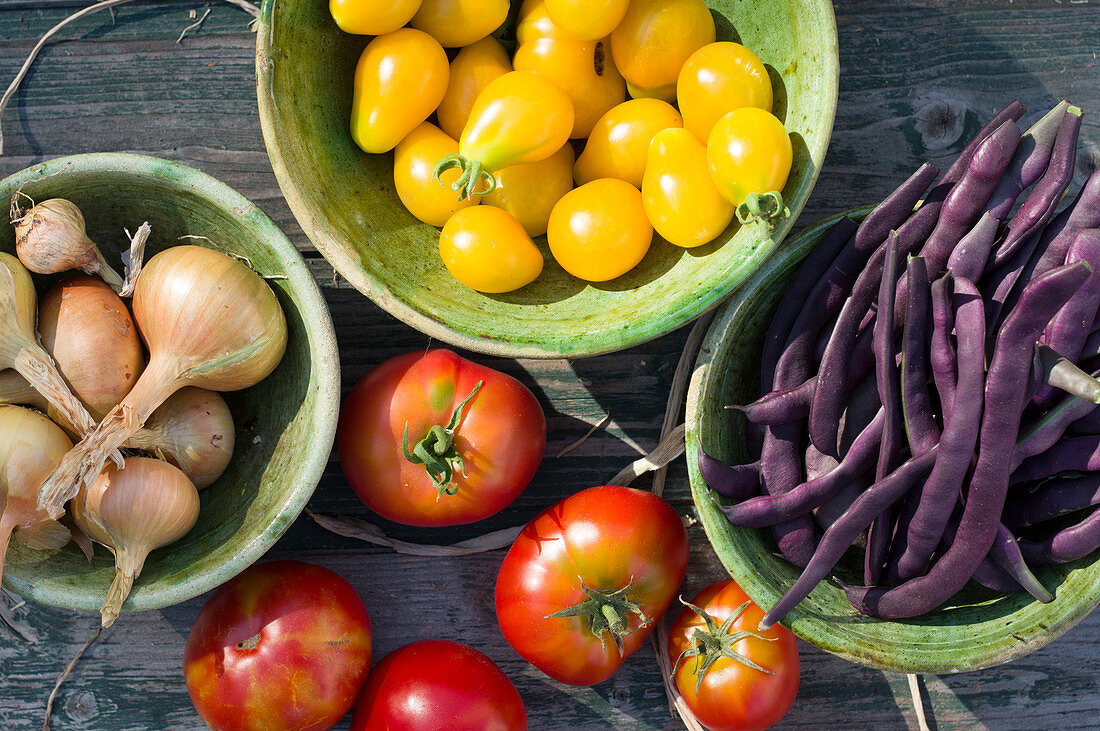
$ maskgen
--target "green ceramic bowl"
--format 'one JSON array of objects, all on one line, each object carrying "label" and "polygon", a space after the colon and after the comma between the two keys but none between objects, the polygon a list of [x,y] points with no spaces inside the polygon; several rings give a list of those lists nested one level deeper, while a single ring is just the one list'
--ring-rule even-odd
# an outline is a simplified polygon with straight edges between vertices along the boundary
[{"label": "green ceramic bowl", "polygon": [[699,249],[683,250],[656,238],[645,260],[632,272],[605,284],[586,284],[566,274],[552,259],[543,237],[537,241],[547,262],[539,280],[515,293],[493,296],[476,293],[452,279],[438,256],[438,229],[416,221],[400,203],[392,184],[392,154],[366,155],[352,142],[349,132],[353,69],[369,38],[342,33],[328,14],[328,3],[317,0],[264,0],[257,42],[257,87],[262,128],[272,165],[285,197],[307,236],[344,278],[394,316],[441,341],[480,352],[509,357],[577,357],[607,353],[642,343],[674,330],[720,302],[768,256],[798,216],[818,176],[832,129],[837,97],[839,67],[834,13],[830,0],[707,0],[714,12],[719,40],[739,40],[758,54],[771,73],[776,91],[776,112],[793,136],[794,166],[784,194],[793,215],[768,238],[756,236],[734,224],[715,241]]},{"label": "green ceramic bowl", "polygon": [[[147,255],[178,243],[206,244],[202,239],[180,239],[185,235],[205,237],[223,251],[246,257],[257,272],[267,277],[287,316],[289,337],[286,355],[274,372],[253,389],[224,394],[234,416],[237,432],[235,452],[225,475],[201,493],[201,512],[196,526],[180,541],[150,554],[124,610],[154,609],[186,600],[227,581],[262,555],[294,521],[316,487],[333,442],[339,402],[339,357],[328,309],[300,254],[264,213],[235,191],[196,169],[160,159],[130,154],[89,154],[50,160],[0,181],[0,200],[7,201],[19,187],[36,200],[62,196],[76,203],[86,217],[89,233],[111,261],[116,261],[126,241],[122,228],[134,231],[146,219],[152,226]],[[25,549],[13,541],[5,562],[4,585],[28,599],[74,610],[98,611],[114,575],[113,559],[101,546],[90,564],[72,543],[57,552]],[[14,231],[9,224],[0,225],[0,250],[14,254]],[[40,288],[48,287],[53,278],[38,277]]]},{"label": "green ceramic bowl", "polygon": [[[824,581],[783,621],[797,636],[829,652],[870,667],[909,673],[947,674],[990,667],[1027,655],[1063,634],[1100,603],[1100,554],[1073,563],[1043,568],[1037,578],[1055,597],[1053,602],[1043,605],[1024,593],[1002,597],[972,582],[937,611],[917,618],[893,621],[878,620],[856,613],[835,581]],[[749,402],[759,395],[759,361],[764,333],[790,275],[836,217],[814,225],[789,241],[717,312],[697,358],[687,400],[687,448],[689,475],[694,502],[713,547],[728,571],[758,605],[771,608],[798,577],[798,570],[779,556],[769,531],[731,527],[718,507],[719,498],[698,474],[698,449],[733,464],[747,461],[743,418],[723,408],[724,404]],[[835,576],[847,584],[862,585],[862,554],[852,550],[837,568]],[[851,212],[856,217],[869,209]]]}]

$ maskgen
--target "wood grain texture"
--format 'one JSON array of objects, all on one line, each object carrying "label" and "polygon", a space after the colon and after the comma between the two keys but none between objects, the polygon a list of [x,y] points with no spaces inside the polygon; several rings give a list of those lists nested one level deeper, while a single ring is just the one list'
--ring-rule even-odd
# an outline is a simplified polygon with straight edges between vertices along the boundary
[{"label": "wood grain texture", "polygon": [[[74,24],[40,58],[2,120],[7,154],[0,158],[0,174],[6,175],[47,157],[93,151],[139,151],[183,162],[215,175],[257,203],[305,253],[332,311],[341,348],[344,394],[371,367],[389,356],[431,345],[428,339],[389,316],[352,289],[312,249],[284,203],[267,159],[255,111],[252,38],[245,13],[215,2],[204,24],[178,45],[175,39],[206,2],[140,2]],[[1033,120],[1064,95],[1085,109],[1077,186],[1100,145],[1100,3],[1067,0],[965,1],[839,0],[836,5],[841,51],[841,91],[833,139],[820,180],[797,228],[836,211],[879,200],[923,161],[946,163],[988,116],[1014,96],[1024,101]],[[610,681],[582,690],[552,682],[519,658],[503,641],[492,613],[492,587],[503,552],[445,560],[408,557],[328,533],[303,516],[272,551],[270,557],[309,560],[339,571],[355,585],[373,617],[377,656],[415,639],[432,636],[463,640],[481,648],[511,676],[527,703],[533,729],[680,729],[668,712],[652,652],[646,646]],[[318,512],[371,519],[400,539],[446,543],[522,522],[563,495],[603,481],[657,442],[665,398],[686,334],[685,329],[620,354],[578,361],[479,360],[517,376],[537,394],[548,416],[548,455],[530,488],[511,507],[481,525],[431,531],[401,527],[373,518],[350,491],[333,454],[310,507]],[[205,596],[165,610],[124,616],[81,664],[60,695],[54,716],[56,729],[195,731],[204,727],[188,700],[181,672],[183,643]],[[1046,649],[1006,666],[964,675],[925,679],[926,701],[940,729],[1100,728],[1100,615],[1095,614]],[[905,678],[855,666],[802,644],[803,681],[794,707],[777,728],[916,729]],[[0,729],[37,729],[53,679],[94,628],[94,617],[25,605],[14,612],[40,639],[28,646],[0,626]],[[0,0],[0,82],[7,83],[39,34],[83,3],[66,0]],[[691,562],[684,597],[724,575],[700,528],[691,527]],[[671,469],[666,494],[683,515],[692,513],[682,461]],[[611,421],[580,447],[560,459],[553,456],[610,412]]]}]

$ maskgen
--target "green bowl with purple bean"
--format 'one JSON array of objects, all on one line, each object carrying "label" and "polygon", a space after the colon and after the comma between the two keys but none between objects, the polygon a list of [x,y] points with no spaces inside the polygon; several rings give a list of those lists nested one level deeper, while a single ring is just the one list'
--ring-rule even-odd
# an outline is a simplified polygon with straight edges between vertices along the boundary
[{"label": "green bowl with purple bean", "polygon": [[687,454],[693,498],[709,539],[731,575],[766,612],[764,624],[782,622],[805,641],[857,663],[892,671],[941,674],[992,667],[1035,651],[1070,629],[1100,602],[1100,380],[1100,171],[1071,194],[1082,112],[1064,101],[1025,129],[1023,106],[1013,101],[984,127],[945,172],[925,164],[880,204],[821,221],[788,242],[718,311],[698,355],[688,397]]}]

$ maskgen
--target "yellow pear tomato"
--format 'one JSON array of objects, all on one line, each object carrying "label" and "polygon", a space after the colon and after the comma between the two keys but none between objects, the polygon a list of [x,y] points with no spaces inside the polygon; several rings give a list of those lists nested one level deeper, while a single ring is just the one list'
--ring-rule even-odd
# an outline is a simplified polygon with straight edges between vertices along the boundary
[{"label": "yellow pear tomato", "polygon": [[447,90],[436,112],[440,128],[457,141],[468,119],[470,110],[477,96],[489,82],[513,70],[511,62],[505,49],[495,38],[490,36],[461,49],[451,62]]},{"label": "yellow pear tomato", "polygon": [[661,130],[672,127],[682,127],[683,122],[680,114],[669,104],[661,100],[644,98],[625,101],[611,109],[596,123],[574,168],[574,178],[579,186],[600,178],[619,178],[640,189],[650,143],[654,135]]},{"label": "yellow pear tomato", "polygon": [[711,177],[721,194],[734,205],[739,205],[750,195],[782,190],[786,183],[792,163],[793,155],[790,137],[780,121],[770,113],[755,107],[741,107],[727,113],[716,122],[708,138],[707,157]]},{"label": "yellow pear tomato", "polygon": [[675,98],[677,77],[684,63],[693,52],[705,45],[715,41],[716,33],[713,18],[708,7],[700,0],[632,0],[622,21],[611,34],[611,49],[616,66],[628,84],[631,97],[652,97],[671,102]]},{"label": "yellow pear tomato", "polygon": [[671,243],[686,248],[696,247],[712,240],[725,230],[733,219],[735,207],[721,195],[710,178],[705,146],[690,132],[682,128],[670,128],[658,132],[651,142],[641,190],[646,214],[657,233]]},{"label": "yellow pear tomato", "polygon": [[351,118],[351,133],[355,142],[367,153],[382,153],[390,150],[434,111],[443,97],[448,84],[449,69],[446,53],[435,39],[420,30],[402,28],[391,33],[378,36],[369,42],[359,58],[354,78]]},{"label": "yellow pear tomato", "polygon": [[490,82],[476,99],[459,142],[459,154],[443,158],[436,167],[437,175],[455,166],[462,172],[452,187],[462,199],[471,194],[485,195],[497,185],[492,173],[509,166],[543,160],[556,152],[568,141],[573,125],[573,108],[570,99],[562,89],[545,76],[527,71],[511,71]]},{"label": "yellow pear tomato", "polygon": [[585,41],[575,39],[559,31],[549,19],[544,0],[528,0],[521,8],[520,22],[524,40],[517,49],[513,59],[514,69],[539,73],[554,81],[569,97],[574,109],[574,121],[571,138],[586,138],[598,119],[605,113],[626,98],[626,85],[611,59],[606,39]]},{"label": "yellow pear tomato", "polygon": [[420,7],[421,0],[390,0],[384,3],[377,0],[329,0],[330,13],[340,29],[347,33],[366,35],[379,35],[395,31],[408,23]]},{"label": "yellow pear tomato", "polygon": [[571,191],[561,198],[551,213],[548,224],[547,239],[552,254],[557,262],[570,274],[586,281],[601,282],[613,279],[629,271],[642,261],[652,241],[653,229],[646,217],[641,194],[637,188],[622,180],[609,178],[592,181]]},{"label": "yellow pear tomato", "polygon": [[767,70],[758,57],[748,48],[734,42],[716,42],[704,46],[693,53],[681,69],[676,85],[677,102],[684,119],[684,127],[692,132],[700,141],[705,143],[716,121],[726,113],[740,107],[753,106],[770,112],[772,108],[773,90]]},{"label": "yellow pear tomato", "polygon": [[444,224],[439,241],[440,255],[446,267],[459,282],[475,290],[486,293],[503,293],[516,290],[534,281],[542,271],[544,258],[518,221],[510,214],[502,209],[489,206],[477,206],[459,210]]},{"label": "yellow pear tomato", "polygon": [[546,0],[546,8],[553,22],[566,33],[579,40],[594,40],[606,37],[619,25],[626,13],[629,0],[605,0],[595,3],[590,0]]},{"label": "yellow pear tomato", "polygon": [[567,143],[558,152],[543,160],[531,163],[509,166],[496,172],[496,188],[484,197],[485,204],[501,208],[507,211],[519,221],[530,237],[537,237],[546,233],[549,216],[557,201],[573,188],[573,173],[574,155],[571,145]]},{"label": "yellow pear tomato", "polygon": [[509,9],[509,0],[422,0],[420,7],[411,20],[411,26],[430,34],[444,47],[465,47],[491,34],[506,20]]},{"label": "yellow pear tomato", "polygon": [[438,181],[434,177],[434,168],[440,158],[458,152],[458,142],[429,122],[424,122],[411,132],[396,146],[394,156],[394,181],[396,191],[402,203],[417,219],[430,225],[440,227],[458,210],[477,203],[478,199],[457,200],[452,191],[447,186],[458,177],[458,170],[445,172]]}]

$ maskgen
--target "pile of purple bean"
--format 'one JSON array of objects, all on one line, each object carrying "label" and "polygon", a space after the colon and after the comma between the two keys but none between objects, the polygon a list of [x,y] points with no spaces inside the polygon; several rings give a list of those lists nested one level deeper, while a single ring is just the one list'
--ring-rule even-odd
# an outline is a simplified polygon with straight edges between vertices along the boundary
[{"label": "pile of purple bean", "polygon": [[1081,112],[1064,101],[1023,133],[1017,123],[1025,108],[1015,101],[984,126],[944,174],[925,164],[858,223],[844,216],[825,234],[794,275],[766,333],[761,366],[762,398],[739,408],[755,427],[759,461],[734,467],[700,454],[701,474],[715,491],[741,501],[722,508],[732,525],[771,528],[781,553],[804,572],[760,624],[775,624],[814,589],[853,544],[865,541],[864,585],[844,588],[857,611],[880,618],[910,617],[934,610],[972,579],[999,592],[1028,591],[1040,601],[1052,600],[1028,566],[1075,560],[1100,548],[1100,511],[1080,512],[1100,503],[1100,444],[1100,326],[1100,171],[1093,173],[1070,204],[1054,215],[1073,178]]}]

